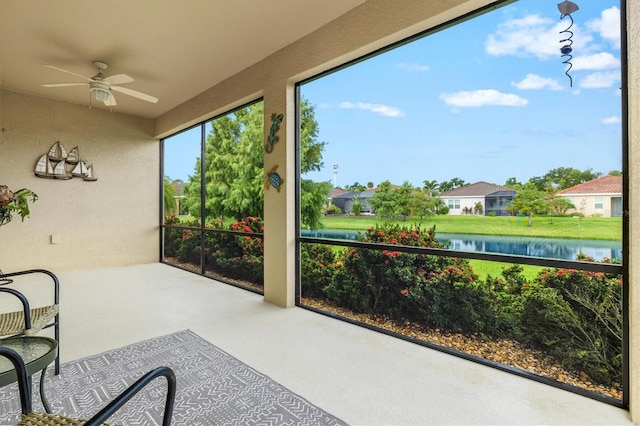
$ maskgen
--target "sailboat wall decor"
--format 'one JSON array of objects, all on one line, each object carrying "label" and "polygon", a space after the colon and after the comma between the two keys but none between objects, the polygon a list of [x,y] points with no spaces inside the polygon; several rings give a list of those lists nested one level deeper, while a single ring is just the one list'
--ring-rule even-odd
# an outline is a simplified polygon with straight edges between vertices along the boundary
[{"label": "sailboat wall decor", "polygon": [[90,164],[80,156],[80,152],[77,146],[67,152],[63,145],[58,141],[52,145],[47,154],[42,155],[36,163],[34,172],[37,177],[46,178],[51,178],[63,180],[68,180],[75,177],[80,178],[86,181],[97,181],[93,164]]}]

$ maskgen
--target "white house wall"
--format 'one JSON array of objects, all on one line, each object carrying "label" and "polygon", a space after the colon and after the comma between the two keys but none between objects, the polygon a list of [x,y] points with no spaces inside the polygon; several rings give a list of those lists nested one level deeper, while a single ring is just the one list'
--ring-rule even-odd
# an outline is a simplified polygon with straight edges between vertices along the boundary
[{"label": "white house wall", "polygon": [[[0,182],[15,190],[26,187],[38,194],[39,198],[31,207],[31,216],[22,224],[19,216],[7,225],[0,227],[0,268],[5,272],[34,268],[43,268],[57,271],[153,262],[158,260],[159,158],[159,144],[152,136],[153,121],[116,113],[5,91],[4,96],[4,126],[7,130],[0,134]],[[78,145],[82,157],[95,165],[98,180],[91,183],[78,178],[63,180],[39,178],[34,175],[34,167],[39,157],[47,152],[57,140],[68,150]],[[60,240],[52,245],[52,235]]]},{"label": "white house wall", "polygon": [[483,211],[483,215],[485,210],[485,197],[454,197],[450,198],[442,198],[446,206],[449,206],[449,200],[460,200],[460,209],[451,209],[450,207],[448,214],[451,215],[462,215],[465,208],[470,208],[473,213],[475,207],[478,202],[482,205]]}]

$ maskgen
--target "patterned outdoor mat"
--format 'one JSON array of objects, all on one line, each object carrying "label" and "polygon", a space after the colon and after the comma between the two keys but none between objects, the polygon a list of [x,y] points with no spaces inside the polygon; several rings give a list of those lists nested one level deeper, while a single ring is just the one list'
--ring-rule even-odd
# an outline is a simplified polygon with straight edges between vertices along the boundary
[{"label": "patterned outdoor mat", "polygon": [[[47,372],[45,391],[54,413],[75,417],[89,418],[142,375],[156,367],[164,365],[173,368],[177,378],[177,392],[172,425],[344,425],[344,422],[329,414],[188,330],[140,342],[62,365],[60,376],[55,376],[51,367]],[[113,424],[134,425],[160,425],[166,393],[166,379],[157,378],[108,421]],[[17,385],[0,387],[0,425],[15,424],[20,412]],[[39,379],[34,376],[34,405],[38,411],[43,411],[37,390]]]}]

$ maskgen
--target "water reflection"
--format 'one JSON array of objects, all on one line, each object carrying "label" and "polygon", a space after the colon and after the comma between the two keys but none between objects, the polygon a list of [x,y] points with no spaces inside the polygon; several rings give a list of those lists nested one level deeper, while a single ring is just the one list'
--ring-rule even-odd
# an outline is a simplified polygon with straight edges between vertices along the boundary
[{"label": "water reflection", "polygon": [[[442,242],[448,242],[450,248],[455,250],[507,254],[556,259],[576,260],[577,255],[581,253],[599,261],[605,258],[622,260],[622,241],[568,239],[502,236],[495,236],[460,234],[436,233],[437,239]],[[305,230],[301,231],[302,236],[310,237],[355,240],[359,231],[335,230],[323,230],[311,231]]]}]

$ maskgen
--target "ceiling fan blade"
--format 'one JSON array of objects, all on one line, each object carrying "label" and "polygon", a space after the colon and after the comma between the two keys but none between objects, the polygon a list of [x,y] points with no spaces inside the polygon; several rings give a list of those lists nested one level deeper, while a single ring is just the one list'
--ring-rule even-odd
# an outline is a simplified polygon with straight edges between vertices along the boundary
[{"label": "ceiling fan blade", "polygon": [[87,83],[57,83],[53,84],[43,84],[42,87],[61,87],[80,86],[85,86],[89,84]]},{"label": "ceiling fan blade", "polygon": [[94,81],[89,78],[79,74],[60,68],[56,67],[51,65],[43,64],[43,66],[62,72],[78,77],[84,80],[90,81]]},{"label": "ceiling fan blade", "polygon": [[145,101],[153,103],[157,103],[158,102],[158,98],[133,90],[130,89],[117,86],[113,86],[110,88],[114,91],[115,91],[129,95]]},{"label": "ceiling fan blade", "polygon": [[113,85],[114,84],[124,84],[133,82],[134,80],[133,78],[125,74],[117,74],[119,75],[114,75],[107,77],[103,80]]},{"label": "ceiling fan blade", "polygon": [[111,106],[116,106],[117,104],[115,100],[115,98],[111,92],[109,98],[103,103],[107,106],[113,107]]}]

